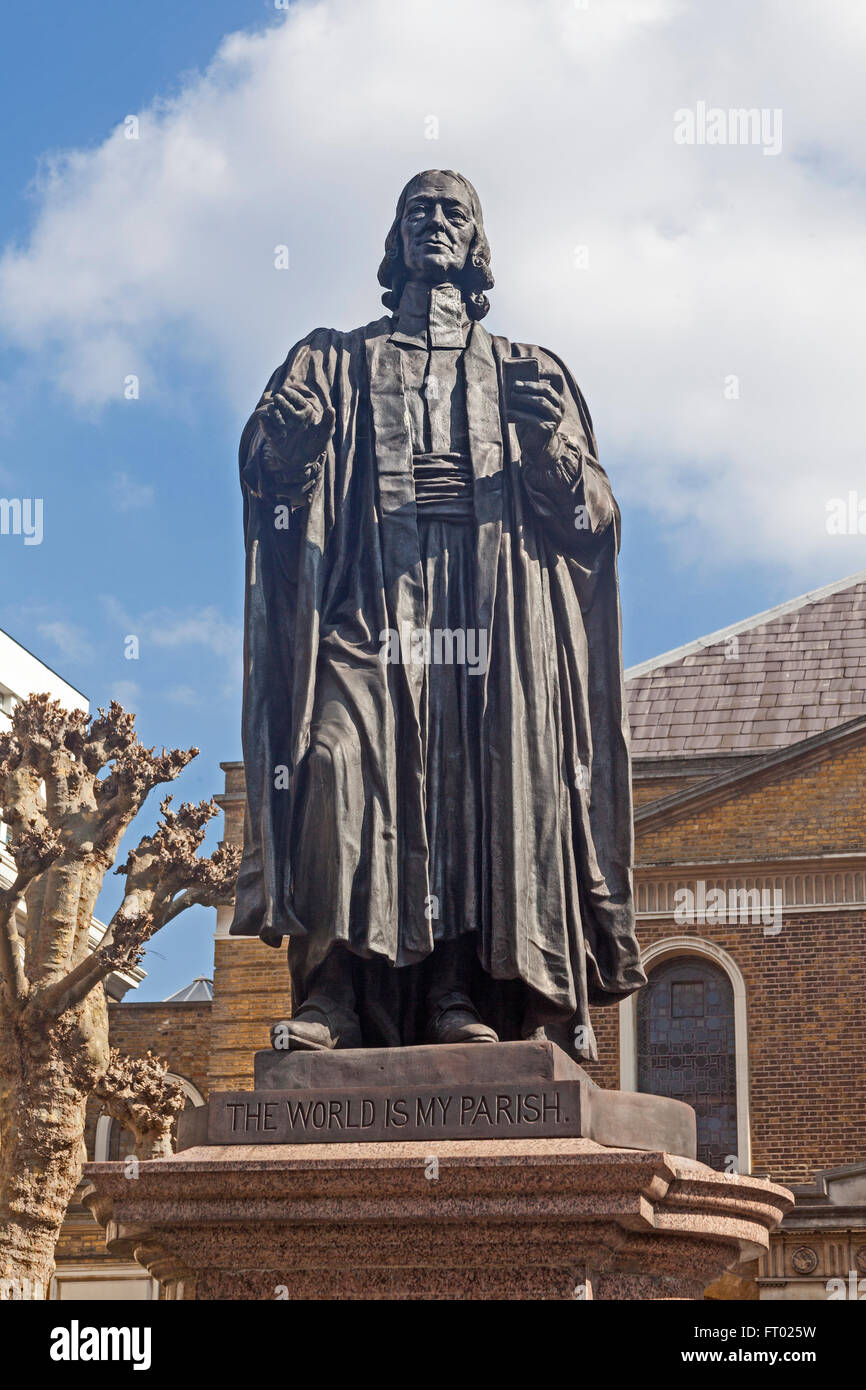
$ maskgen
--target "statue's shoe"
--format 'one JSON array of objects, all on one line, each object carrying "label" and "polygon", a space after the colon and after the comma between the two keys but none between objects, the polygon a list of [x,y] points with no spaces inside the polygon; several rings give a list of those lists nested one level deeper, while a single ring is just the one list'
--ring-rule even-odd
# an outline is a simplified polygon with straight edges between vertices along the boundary
[{"label": "statue's shoe", "polygon": [[481,1021],[477,1011],[467,995],[452,993],[437,1001],[432,1007],[428,1033],[429,1042],[436,1044],[467,1043],[499,1043],[498,1033]]},{"label": "statue's shoe", "polygon": [[283,1038],[281,1045],[289,1050],[328,1050],[362,1047],[361,1029],[357,1016],[327,1002],[306,1001],[292,1019],[280,1025]]}]

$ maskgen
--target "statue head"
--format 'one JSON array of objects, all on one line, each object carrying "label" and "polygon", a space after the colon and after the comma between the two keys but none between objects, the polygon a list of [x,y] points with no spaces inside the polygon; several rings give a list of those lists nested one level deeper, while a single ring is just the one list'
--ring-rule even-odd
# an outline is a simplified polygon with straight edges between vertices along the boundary
[{"label": "statue head", "polygon": [[379,283],[387,288],[382,301],[389,308],[397,308],[405,284],[412,279],[433,285],[451,281],[461,288],[469,318],[480,319],[489,311],[489,302],[484,292],[495,283],[490,268],[490,251],[484,230],[479,198],[472,184],[460,174],[450,170],[428,170],[414,176],[404,188],[398,201],[395,217],[385,241],[385,255],[378,272]]}]

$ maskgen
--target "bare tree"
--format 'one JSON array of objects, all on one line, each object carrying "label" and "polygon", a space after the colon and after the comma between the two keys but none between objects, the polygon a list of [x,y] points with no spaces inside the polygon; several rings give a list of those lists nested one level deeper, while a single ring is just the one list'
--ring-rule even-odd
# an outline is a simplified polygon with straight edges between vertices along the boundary
[{"label": "bare tree", "polygon": [[[24,1291],[47,1289],[64,1212],[80,1178],[87,1097],[97,1092],[149,1148],[165,1153],[173,1088],[158,1075],[161,1066],[152,1057],[136,1063],[110,1054],[104,980],[113,972],[133,968],[153,934],[192,903],[214,906],[231,901],[238,864],[238,850],[223,845],[207,858],[197,856],[209,820],[218,812],[214,802],[185,803],[174,813],[168,796],[161,803],[162,818],[153,834],[144,837],[116,872],[126,877],[123,899],[95,950],[88,943],[95,902],[123,835],[153,788],[174,780],[199,750],[149,750],[138,740],[133,717],[115,702],[95,717],[65,708],[45,695],[35,695],[15,707],[10,730],[0,734],[0,807],[11,832],[9,847],[17,871],[14,883],[0,891],[0,1280],[15,1280]],[[26,929],[17,926],[22,900],[26,911]]]}]

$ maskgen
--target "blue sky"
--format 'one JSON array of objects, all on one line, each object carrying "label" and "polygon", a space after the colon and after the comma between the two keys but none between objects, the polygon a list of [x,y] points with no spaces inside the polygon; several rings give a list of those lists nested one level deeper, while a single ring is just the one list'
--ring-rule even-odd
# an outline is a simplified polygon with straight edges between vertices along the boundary
[{"label": "blue sky", "polygon": [[[172,790],[177,800],[209,797],[221,785],[220,761],[239,757],[239,644],[241,637],[243,554],[235,460],[242,413],[221,407],[193,380],[186,382],[187,408],[155,408],[145,398],[79,411],[55,391],[49,354],[33,375],[29,356],[7,347],[2,359],[6,389],[0,435],[0,492],[45,498],[45,537],[42,545],[25,547],[17,537],[2,537],[0,626],[90,697],[92,709],[132,683],[139,689],[123,702],[137,713],[141,737],[149,743],[200,747],[201,753]],[[84,5],[14,6],[3,15],[7,54],[31,55],[8,65],[0,89],[0,126],[6,133],[0,171],[0,240],[25,242],[34,217],[32,183],[42,158],[59,147],[93,147],[129,112],[177,89],[186,70],[206,65],[227,30],[273,21],[273,7],[259,3],[184,5],[155,0],[141,7],[89,1]],[[146,955],[148,978],[135,997],[159,999],[212,968],[214,912],[195,908],[165,930]],[[154,647],[142,618],[163,609],[182,625],[187,613],[195,614],[191,638],[178,629],[175,646]],[[139,661],[125,660],[123,639],[130,631],[142,635]],[[109,879],[99,909],[107,917],[118,902],[118,881]],[[156,794],[135,825],[140,834],[156,814]],[[153,502],[135,496],[135,487],[153,490]],[[125,473],[133,487],[116,482]],[[200,622],[211,609],[212,624]]]},{"label": "blue sky", "polygon": [[[264,3],[118,4],[16,6],[4,16],[7,62],[0,94],[4,157],[0,164],[0,495],[44,498],[43,544],[0,536],[0,626],[101,705],[114,695],[136,712],[145,741],[201,747],[175,792],[192,800],[220,790],[219,761],[238,758],[243,545],[235,446],[246,415],[274,365],[317,322],[347,327],[380,314],[375,271],[398,190],[418,167],[460,167],[480,188],[497,277],[489,328],[560,352],[583,385],[625,519],[621,568],[627,665],[864,567],[864,535],[827,536],[824,511],[831,496],[866,486],[862,444],[863,236],[862,70],[866,33],[856,4],[838,3],[815,28],[813,6],[767,0],[716,8],[664,0],[593,0],[588,11],[562,0],[479,0],[473,5],[320,0],[283,10]],[[783,112],[782,149],[680,147],[672,140],[673,112],[699,103]],[[155,940],[140,998],[161,998],[212,965],[213,912],[194,910]],[[125,141],[120,125],[131,112],[140,115],[140,141]],[[275,245],[290,246],[289,274],[274,269]],[[123,380],[139,375],[140,399],[124,400]],[[139,636],[139,660],[124,659],[124,637]],[[106,916],[118,900],[116,879],[99,905]]]}]

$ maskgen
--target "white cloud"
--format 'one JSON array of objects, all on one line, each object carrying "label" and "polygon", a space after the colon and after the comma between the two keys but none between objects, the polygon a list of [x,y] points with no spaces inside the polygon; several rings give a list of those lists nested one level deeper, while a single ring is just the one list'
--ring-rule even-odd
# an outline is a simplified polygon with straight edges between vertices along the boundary
[{"label": "white cloud", "polygon": [[200,608],[173,609],[165,608],[153,609],[134,616],[128,612],[115,596],[103,595],[100,600],[107,619],[125,634],[138,636],[143,659],[149,646],[167,649],[202,647],[219,657],[235,663],[242,648],[242,633],[238,624],[226,619],[214,605]]},{"label": "white cloud", "polygon": [[55,647],[65,661],[76,663],[89,660],[93,654],[92,645],[83,628],[72,623],[60,620],[40,622],[37,625],[37,632]]},{"label": "white cloud", "polygon": [[140,509],[150,506],[154,499],[154,489],[152,485],[139,483],[123,470],[115,474],[108,485],[113,505],[116,510],[123,512]]},{"label": "white cloud", "polygon": [[127,709],[138,703],[141,693],[141,688],[138,683],[128,680],[116,680],[111,687],[109,698],[115,700]]},{"label": "white cloud", "polygon": [[242,639],[238,626],[224,619],[217,609],[209,606],[201,609],[178,614],[167,610],[146,615],[144,622],[144,628],[152,644],[166,648],[183,648],[193,646],[202,646],[219,656],[233,659],[237,656]]},{"label": "white cloud", "polygon": [[202,701],[202,692],[189,685],[183,684],[168,689],[165,696],[170,702],[186,706],[199,706]]},{"label": "white cloud", "polygon": [[[56,156],[43,173],[40,210],[27,245],[8,251],[0,267],[0,324],[12,342],[35,352],[50,349],[60,384],[81,406],[121,399],[125,375],[139,375],[143,393],[171,395],[175,370],[244,409],[292,342],[320,322],[348,328],[380,313],[375,274],[397,193],[411,172],[434,165],[463,169],[481,193],[497,278],[489,327],[560,352],[585,387],[606,461],[625,507],[645,502],[667,535],[688,553],[725,564],[752,555],[791,570],[839,554],[838,573],[857,566],[825,529],[826,500],[866,483],[859,404],[866,343],[863,252],[866,11],[858,0],[840,0],[818,12],[809,0],[736,0],[719,6],[658,0],[473,0],[301,0],[275,29],[227,37],[208,72],[190,81],[178,98],[141,112],[138,141],[117,130],[98,148]],[[699,103],[783,110],[783,151],[770,158],[755,146],[677,146],[673,112]],[[290,249],[290,270],[273,269],[274,246]],[[724,381],[739,377],[739,400],[725,400]],[[588,247],[588,268],[575,268],[575,246]],[[424,138],[430,115],[439,120],[439,139]],[[224,640],[219,618],[207,630]]]}]

